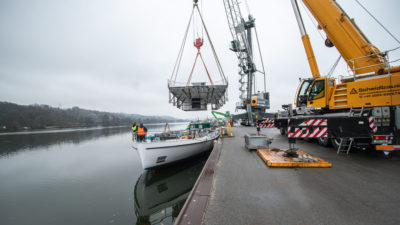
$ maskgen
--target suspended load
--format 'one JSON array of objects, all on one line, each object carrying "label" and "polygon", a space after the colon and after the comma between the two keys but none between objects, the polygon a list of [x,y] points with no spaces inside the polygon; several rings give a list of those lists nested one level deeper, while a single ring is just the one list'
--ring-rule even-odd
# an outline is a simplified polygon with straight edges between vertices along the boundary
[{"label": "suspended load", "polygon": [[[227,91],[228,83],[220,64],[208,32],[205,25],[196,0],[194,0],[193,8],[183,40],[171,77],[168,81],[169,97],[169,102],[178,108],[184,111],[196,111],[207,110],[207,106],[210,105],[212,109],[216,110],[225,104],[227,97]],[[189,29],[193,19],[193,32],[195,35],[195,12],[197,12],[199,19],[200,17],[201,24],[204,29],[209,44],[221,79],[220,81],[214,82],[207,67],[202,54],[201,53],[201,48],[204,43],[203,37],[197,34],[194,38],[194,42],[193,44],[197,51],[193,65],[186,83],[177,82],[177,78],[180,66]],[[208,81],[195,82],[191,82],[196,66],[197,61],[200,61],[208,78]]]}]

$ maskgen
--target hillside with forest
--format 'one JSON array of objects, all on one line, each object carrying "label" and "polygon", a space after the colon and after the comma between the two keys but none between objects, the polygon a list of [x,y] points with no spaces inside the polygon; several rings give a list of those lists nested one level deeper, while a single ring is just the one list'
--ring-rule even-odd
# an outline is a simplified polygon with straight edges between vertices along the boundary
[{"label": "hillside with forest", "polygon": [[11,131],[31,129],[62,128],[84,127],[105,126],[129,126],[134,122],[152,123],[169,122],[183,122],[184,120],[166,116],[147,116],[135,114],[114,113],[83,109],[78,107],[74,107],[66,109],[57,108],[46,105],[41,105],[37,104],[31,105],[22,105],[6,102],[0,102],[0,131]]}]

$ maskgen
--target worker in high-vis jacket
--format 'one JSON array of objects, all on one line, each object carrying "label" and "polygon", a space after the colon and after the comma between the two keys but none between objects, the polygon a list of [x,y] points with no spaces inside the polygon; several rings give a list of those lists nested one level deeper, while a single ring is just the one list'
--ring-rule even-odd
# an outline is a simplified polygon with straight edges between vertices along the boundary
[{"label": "worker in high-vis jacket", "polygon": [[135,121],[134,124],[132,126],[132,130],[133,132],[132,137],[133,141],[136,141],[137,139],[137,124]]},{"label": "worker in high-vis jacket", "polygon": [[143,124],[142,122],[138,128],[137,126],[137,134],[138,142],[143,142],[145,139],[147,132],[147,128],[143,126]]}]

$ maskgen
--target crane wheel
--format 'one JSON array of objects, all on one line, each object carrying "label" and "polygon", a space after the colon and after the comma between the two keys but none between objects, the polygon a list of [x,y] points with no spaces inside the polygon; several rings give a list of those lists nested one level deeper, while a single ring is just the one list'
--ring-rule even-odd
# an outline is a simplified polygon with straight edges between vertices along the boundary
[{"label": "crane wheel", "polygon": [[341,139],[339,138],[332,138],[331,141],[331,143],[334,149],[337,151],[340,145]]},{"label": "crane wheel", "polygon": [[332,139],[330,139],[326,137],[327,138],[319,137],[321,138],[317,138],[319,145],[326,147],[330,147],[332,145],[331,140]]}]

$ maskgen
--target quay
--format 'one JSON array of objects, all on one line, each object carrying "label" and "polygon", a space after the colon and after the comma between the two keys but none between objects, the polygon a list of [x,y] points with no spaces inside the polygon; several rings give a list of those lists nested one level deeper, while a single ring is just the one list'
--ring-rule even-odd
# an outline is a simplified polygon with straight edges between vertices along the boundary
[{"label": "quay", "polygon": [[[348,155],[344,154],[336,154],[335,149],[320,146],[316,143],[298,140],[295,147],[332,163],[332,168],[270,168],[261,160],[256,151],[249,151],[244,146],[244,137],[246,133],[256,133],[255,127],[233,127],[233,137],[225,137],[216,144],[193,189],[174,224],[203,224],[207,225],[238,224],[350,224],[355,225],[360,224],[400,224],[400,155],[395,153],[391,159],[387,159],[377,152],[353,152]],[[262,129],[261,133],[274,138],[271,147],[278,148],[287,148],[289,144],[286,137],[280,135],[278,129]]]}]

